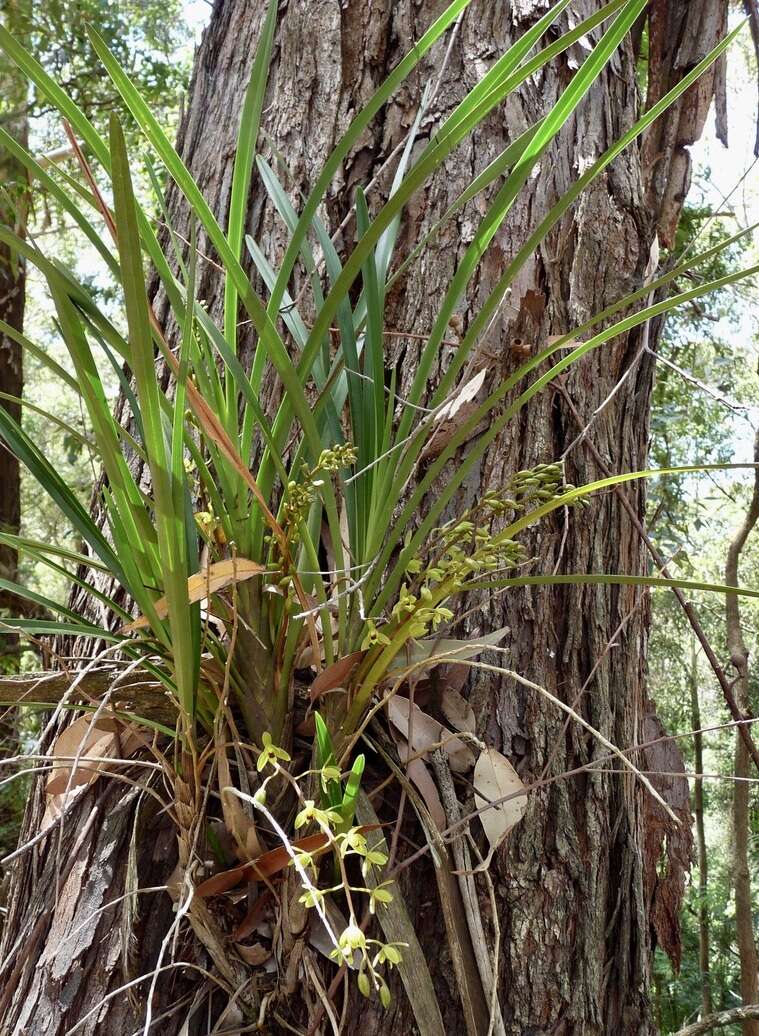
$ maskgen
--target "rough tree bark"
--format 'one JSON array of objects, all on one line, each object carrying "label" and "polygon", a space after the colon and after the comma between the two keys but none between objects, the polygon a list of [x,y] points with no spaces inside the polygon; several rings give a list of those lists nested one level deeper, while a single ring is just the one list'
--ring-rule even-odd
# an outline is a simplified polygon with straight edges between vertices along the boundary
[{"label": "rough tree bark", "polygon": [[[648,991],[650,950],[658,937],[676,951],[676,901],[689,848],[688,823],[679,841],[630,777],[606,772],[553,783],[530,797],[528,812],[493,865],[501,943],[499,971],[501,1009],[509,1036],[621,1033],[642,1036],[653,1032]],[[688,94],[668,123],[667,140],[629,149],[591,189],[528,263],[477,358],[495,384],[518,364],[514,350],[567,330],[642,283],[657,225],[671,228],[688,184],[687,144],[700,132],[712,94],[713,84]],[[440,0],[376,0],[372,3],[292,0],[281,8],[264,128],[287,159],[294,189],[305,191],[353,112],[442,8]],[[605,736],[623,747],[643,742],[657,724],[645,691],[646,596],[633,588],[568,587],[558,590],[528,589],[476,603],[468,632],[509,625],[509,666],[571,703],[592,673],[577,707]],[[80,953],[60,958],[56,939],[84,920],[93,903],[86,861],[107,860],[112,879],[96,888],[104,902],[123,889],[128,824],[107,842],[96,827],[84,841],[82,860],[67,881],[66,909],[53,906],[40,885],[54,876],[54,852],[37,847],[15,874],[4,943],[3,980],[16,967],[16,986],[6,992],[2,1033],[60,1036],[118,980],[117,970],[95,976],[87,967],[94,946],[109,963],[120,958],[120,940],[102,915],[78,934]],[[222,223],[227,212],[237,120],[261,20],[262,0],[217,0],[196,61],[188,109],[179,133],[179,147]],[[460,309],[464,326],[522,240],[579,172],[630,125],[640,108],[633,44],[628,41],[561,134],[495,240]],[[653,368],[635,333],[588,356],[562,384],[583,425],[627,371],[631,374],[594,423],[589,436],[604,462],[619,472],[645,466]],[[507,755],[525,779],[561,773],[598,755],[594,740],[520,685],[476,679],[470,689],[481,735]],[[543,115],[585,55],[579,47],[533,79],[459,151],[409,212],[399,247],[408,247],[512,137]],[[641,543],[615,495],[599,497],[581,519],[570,516],[543,525],[530,542],[536,571],[644,571]],[[428,132],[503,49],[547,8],[543,0],[476,0],[462,20],[423,132]],[[396,328],[391,361],[407,372],[413,368],[419,336],[429,329],[442,293],[475,229],[478,202],[448,226],[409,279],[388,300],[388,327]],[[516,425],[490,450],[457,505],[504,481],[511,471],[560,457],[581,428],[562,398],[549,392],[537,397]],[[438,74],[445,50],[443,43],[388,105],[346,163],[327,200],[325,216],[334,230],[344,218],[354,187],[368,182],[409,129],[424,86]],[[724,0],[672,0],[656,48],[656,83],[671,83],[715,43],[724,21]],[[427,862],[405,874],[404,889],[432,970],[447,1032],[465,1032]],[[399,986],[387,1014],[363,1001],[347,1014],[346,1033],[414,1032],[408,1006]],[[248,228],[276,264],[283,242],[281,229],[254,179]],[[139,1025],[140,1004],[128,1023],[124,998],[109,1003],[77,1031],[127,1034]],[[567,479],[578,484],[599,476],[595,457],[580,443],[567,456]],[[219,314],[220,285],[212,264],[204,264],[198,293]],[[65,845],[71,845],[96,795],[65,825]],[[185,224],[184,206],[174,193],[169,208],[180,232]],[[16,940],[34,929],[36,936],[20,966]],[[687,790],[676,779],[670,786],[687,821]],[[644,488],[625,489],[641,517],[644,512]],[[40,811],[39,791],[27,819],[26,832],[33,835]],[[583,0],[572,7],[576,19],[597,8],[596,0]],[[64,999],[65,965],[74,968],[78,983]],[[178,1032],[182,1014],[163,1023],[162,1033]],[[144,970],[156,945],[149,941],[144,958],[131,964]],[[656,872],[665,833],[671,855]],[[155,300],[160,319],[167,318],[159,293]],[[386,192],[394,166],[378,185]]]}]

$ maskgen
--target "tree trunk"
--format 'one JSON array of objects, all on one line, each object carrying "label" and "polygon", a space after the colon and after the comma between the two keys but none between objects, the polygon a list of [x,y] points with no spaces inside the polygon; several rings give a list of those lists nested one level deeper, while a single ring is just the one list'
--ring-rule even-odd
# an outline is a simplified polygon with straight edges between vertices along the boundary
[{"label": "tree trunk", "polygon": [[[643,1035],[652,1033],[648,961],[664,924],[667,948],[676,950],[676,920],[689,820],[686,782],[676,779],[668,787],[686,824],[679,846],[656,872],[669,823],[627,774],[601,772],[553,782],[530,796],[526,816],[497,855],[492,871],[500,934],[499,999],[508,1036]],[[476,358],[495,384],[517,367],[520,350],[571,328],[642,283],[657,222],[673,215],[663,202],[671,167],[682,178],[688,135],[703,124],[712,87],[689,93],[678,108],[689,133],[675,119],[665,147],[656,149],[656,180],[636,145],[618,159],[532,257]],[[655,721],[644,689],[647,597],[640,589],[587,587],[531,588],[472,602],[467,635],[508,625],[509,666],[571,704],[608,738],[623,747],[644,742]],[[291,0],[281,8],[264,119],[266,132],[287,161],[293,193],[306,190],[354,112],[443,7],[439,0],[374,0],[373,4]],[[588,355],[563,381],[562,393],[538,395],[515,426],[493,446],[455,505],[461,507],[520,468],[559,458],[625,373],[630,375],[593,424],[588,438],[615,472],[645,467],[653,365],[636,332]],[[223,226],[226,217],[238,116],[261,21],[262,0],[217,0],[195,64],[190,100],[179,134],[179,148]],[[541,163],[485,258],[460,310],[464,327],[524,238],[581,170],[630,126],[640,108],[632,41],[627,41]],[[476,679],[469,687],[481,737],[507,755],[525,780],[561,774],[602,754],[594,740],[538,695],[511,681]],[[585,55],[579,47],[524,85],[518,96],[492,115],[410,208],[399,245],[407,250],[481,169],[518,133],[544,115]],[[616,495],[599,496],[581,519],[571,514],[542,524],[529,545],[535,572],[644,572],[642,546]],[[427,136],[501,51],[547,8],[541,0],[476,0],[461,21],[422,132]],[[408,376],[418,355],[418,338],[430,329],[439,300],[477,226],[477,202],[446,229],[387,301],[393,363]],[[439,75],[447,48],[444,40],[385,109],[344,166],[327,199],[325,218],[334,231],[345,216],[355,187],[367,184],[408,132],[424,87]],[[53,905],[22,967],[23,985],[8,994],[4,1033],[31,1031],[57,1036],[102,994],[103,980],[84,971],[74,1007],[56,1006],[56,1026],[44,1027],[49,1004],[36,1008],[27,993],[32,982],[49,985],[57,963],[56,938],[81,921],[75,905],[65,916]],[[406,870],[401,886],[430,965],[447,1033],[465,1032],[428,861]],[[655,72],[669,85],[712,46],[721,30],[713,18],[699,35],[704,14],[725,13],[723,0],[674,0]],[[402,987],[397,983],[389,1012],[361,999],[347,1012],[344,1033],[415,1032]],[[248,229],[274,263],[282,251],[283,233],[254,176]],[[39,876],[19,874],[4,943],[6,954],[36,908],[25,906]],[[594,455],[581,443],[568,452],[567,479],[577,485],[601,476]],[[201,263],[199,293],[216,317],[221,311],[221,285],[212,263]],[[100,1031],[120,1036],[134,1029],[110,1004],[99,1013]],[[177,192],[170,192],[169,211],[179,233],[186,228],[186,212]],[[92,931],[106,959],[119,958],[119,938]],[[95,831],[83,852],[91,859],[114,848]],[[642,517],[645,489],[636,483],[625,491]],[[50,851],[33,850],[36,870],[48,874]],[[102,855],[113,867],[114,893],[124,879],[118,858]],[[376,191],[386,194],[395,166],[391,162]],[[599,5],[590,0],[572,7],[576,18]],[[160,1030],[173,1035],[181,1025],[181,1012]],[[154,303],[160,320],[168,320],[159,292]],[[282,1009],[299,1017],[296,999]],[[404,833],[420,838],[410,820]]]},{"label": "tree trunk", "polygon": [[[739,954],[741,997],[744,1005],[755,1004],[759,999],[759,958],[754,934],[752,885],[749,858],[750,820],[750,785],[747,779],[750,773],[750,762],[746,746],[740,738],[736,738],[732,813],[733,857],[733,878],[735,893],[735,931]],[[726,639],[731,661],[737,673],[735,695],[740,709],[747,715],[750,705],[748,651],[743,637],[739,600],[734,594],[726,597]],[[729,544],[725,570],[726,585],[739,586],[738,569],[740,557],[747,539],[759,520],[759,471],[757,471],[750,503],[740,527]],[[759,1019],[748,1019],[742,1023],[743,1036],[759,1036]],[[759,464],[759,429],[757,429],[754,446],[754,460]]]},{"label": "tree trunk", "polygon": [[[23,1036],[63,1036],[77,1022],[82,1036],[127,1036],[143,1027],[146,982],[117,995],[120,987],[154,967],[164,935],[172,919],[172,901],[163,891],[128,895],[137,886],[143,890],[166,885],[176,860],[176,841],[172,825],[158,815],[152,798],[118,781],[101,781],[97,795],[87,794],[47,839],[48,851],[41,855],[36,847],[22,853],[15,866],[15,882],[5,904],[8,912],[2,934],[2,963],[0,967],[0,1032]],[[161,974],[156,1000],[166,1005],[183,1004],[188,987],[179,968]],[[39,832],[45,813],[44,788],[38,786],[27,810],[20,844]],[[180,1027],[171,1020],[158,1032],[175,1033]],[[102,1001],[106,1001],[88,1020],[84,1017]]]},{"label": "tree trunk", "polygon": [[695,778],[693,792],[693,810],[695,821],[698,869],[699,966],[702,996],[702,1013],[705,1018],[713,1012],[710,967],[710,918],[708,902],[708,860],[704,821],[705,812],[704,805],[703,779],[699,775],[703,774],[703,736],[701,732],[701,714],[698,693],[698,669],[695,638],[692,642],[690,674],[691,709],[691,724],[694,731]]}]

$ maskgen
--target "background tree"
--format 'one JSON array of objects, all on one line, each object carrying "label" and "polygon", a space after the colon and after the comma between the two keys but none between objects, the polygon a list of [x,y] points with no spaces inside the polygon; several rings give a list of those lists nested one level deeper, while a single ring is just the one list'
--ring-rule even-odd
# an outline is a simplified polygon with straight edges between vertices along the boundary
[{"label": "background tree", "polygon": [[[736,784],[733,794],[733,875],[735,884],[736,932],[740,960],[741,992],[744,1003],[753,1003],[759,999],[759,963],[754,932],[749,843],[751,828],[749,811],[750,789],[748,782],[750,771],[748,754],[741,738],[736,738],[734,773]],[[749,713],[750,705],[748,650],[742,631],[740,610],[736,596],[728,596],[726,603],[726,638],[732,664],[738,674],[736,683],[737,699],[742,710]],[[757,475],[748,510],[728,546],[725,568],[726,584],[738,586],[738,567],[741,554],[759,516],[759,475]],[[759,1020],[748,1020],[743,1023],[743,1036],[759,1036]],[[757,433],[753,454],[759,463],[759,431]]]},{"label": "background tree", "polygon": [[[752,406],[757,390],[755,331],[747,315],[756,286],[748,284],[736,292],[730,289],[672,315],[660,340],[652,422],[651,456],[657,467],[709,460],[724,462],[739,453],[750,456],[753,441]],[[658,1021],[662,1032],[675,1032],[700,1014],[732,1008],[739,1000],[737,922],[751,920],[752,911],[737,906],[730,851],[735,842],[730,822],[734,792],[746,793],[753,803],[754,785],[733,783],[734,733],[727,729],[694,735],[692,744],[681,741],[689,770],[707,773],[707,778],[692,784],[698,851],[694,873],[683,904],[683,965],[679,974],[658,954],[655,964]],[[668,477],[659,478],[649,487],[649,533],[672,560],[672,572],[687,577],[710,574],[715,580],[723,576],[725,550],[750,507],[745,479],[724,475],[697,484]],[[665,594],[654,597],[650,661],[650,685],[668,730],[710,728],[723,722],[719,694],[710,669],[676,602]],[[684,210],[677,236],[677,254],[703,243],[728,239],[742,210],[731,192],[725,199],[710,182],[708,171],[692,192],[693,201]],[[698,599],[698,609],[710,643],[729,670],[730,651],[726,640],[723,610],[707,599]],[[756,619],[753,603],[741,608],[741,629],[754,656]],[[755,548],[749,538],[742,563],[746,581],[755,579]],[[731,251],[718,255],[708,275],[726,273]],[[749,871],[756,872],[756,836],[749,832]],[[752,904],[757,899],[755,886],[747,895]]]},{"label": "background tree", "polygon": [[[37,60],[60,80],[70,97],[102,127],[118,96],[103,72],[86,33],[87,24],[97,23],[100,31],[140,85],[151,104],[169,121],[176,116],[179,89],[186,83],[186,66],[173,56],[184,38],[180,1],[135,3],[57,0],[42,3],[35,0],[5,0],[0,9],[3,24],[34,53]],[[0,125],[19,144],[26,148],[31,139],[34,150],[56,164],[73,158],[69,145],[61,146],[62,126],[16,66],[4,53],[0,58]],[[25,261],[2,245],[0,251],[0,365],[0,403],[18,420],[24,380],[22,349],[16,335],[23,333],[26,287]],[[64,220],[54,201],[36,190],[32,201],[25,169],[12,152],[0,144],[0,173],[3,191],[0,201],[0,221],[23,235],[30,217],[32,234],[62,235]],[[12,533],[20,531],[21,477],[17,460],[5,449],[0,455],[0,483],[4,488],[0,502],[0,528]],[[0,544],[0,577],[15,582],[18,572],[18,554],[12,546]],[[7,667],[18,667],[18,638],[3,637],[0,646]],[[18,598],[0,589],[0,615],[19,607]]]},{"label": "background tree", "polygon": [[[29,47],[44,67],[60,78],[70,96],[103,128],[118,95],[104,75],[86,34],[86,26],[94,21],[168,124],[177,117],[180,88],[185,85],[189,69],[175,54],[186,37],[179,2],[128,4],[109,2],[6,0],[0,7],[2,24]],[[0,53],[0,127],[21,147],[31,147],[49,163],[71,166],[72,152],[59,123],[19,69],[4,53]],[[16,155],[0,141],[0,223],[47,244],[56,236],[60,257],[75,268],[82,258],[67,246],[66,215],[36,184],[33,193],[29,187],[27,171]],[[5,245],[0,245],[0,404],[18,421],[23,413],[20,400],[24,394],[24,358],[21,344],[27,300],[26,261]],[[0,531],[19,535],[23,495],[25,490],[25,529],[41,541],[59,539],[60,516],[49,522],[50,508],[28,479],[24,485],[18,462],[10,450],[0,448]],[[92,479],[89,463],[82,464],[82,439],[64,435],[44,418],[44,401],[42,416],[27,405],[24,426],[48,440],[60,439],[60,464],[73,482],[84,466],[86,479]],[[16,844],[23,805],[23,784],[19,783],[0,789],[0,851],[3,855]],[[0,579],[10,582],[35,580],[32,564],[20,560],[14,545],[0,542]],[[0,672],[17,671],[22,662],[19,638],[13,634],[0,637]],[[19,745],[16,710],[5,713],[0,721],[0,750],[15,756]],[[28,615],[40,614],[39,607],[0,587],[0,618],[17,613],[22,607]],[[32,301],[30,335],[38,340],[49,319]],[[34,356],[29,363],[34,397],[47,372]],[[75,403],[71,420],[79,424],[80,410]]]}]

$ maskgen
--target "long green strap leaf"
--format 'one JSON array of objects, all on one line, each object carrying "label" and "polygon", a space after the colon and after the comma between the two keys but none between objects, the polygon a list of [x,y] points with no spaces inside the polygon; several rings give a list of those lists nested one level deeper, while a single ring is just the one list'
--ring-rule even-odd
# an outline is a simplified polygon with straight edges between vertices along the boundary
[{"label": "long green strap leaf", "polygon": [[591,574],[570,574],[525,576],[506,579],[476,580],[466,584],[466,591],[500,589],[509,587],[579,585],[625,585],[647,587],[654,589],[679,589],[695,592],[704,592],[730,594],[752,598],[759,598],[759,591],[716,583],[651,576],[634,576],[614,574],[589,573]]},{"label": "long green strap leaf", "polygon": [[[492,85],[500,66],[498,61],[443,125],[399,188],[391,195],[351,254],[318,313],[298,367],[302,380],[309,376],[319,344],[343,298],[358,275],[367,255],[403,208],[406,202],[474,127],[537,66],[530,63],[528,72],[519,69],[495,90]],[[635,19],[646,0],[627,0],[614,23],[575,77],[552,114],[544,120],[511,178],[512,187],[520,177],[526,179],[537,157],[589,87],[592,81]],[[288,437],[292,411],[289,399],[285,396],[273,427],[276,441],[281,445]],[[531,46],[550,25],[556,14],[566,6],[562,1],[513,47]],[[417,404],[429,372],[422,375],[420,366],[414,382],[416,397],[410,401]],[[456,284],[445,297],[449,308],[452,296],[460,294],[467,279],[461,270]],[[423,354],[423,363],[430,365],[436,348],[429,343]],[[507,210],[507,192],[502,189],[498,203]],[[445,329],[441,318],[437,331],[441,340]],[[279,298],[274,293],[269,307]],[[474,252],[470,250],[469,261],[473,262]],[[477,237],[472,247],[477,248]]]},{"label": "long green strap leaf", "polygon": [[430,49],[468,6],[471,0],[454,0],[425,33],[378,88],[373,96],[356,116],[326,161],[318,178],[307,199],[283,259],[278,280],[270,304],[272,311],[277,312],[302,245],[331,182],[358,139],[380,110]]},{"label": "long green strap leaf", "polygon": [[114,274],[118,271],[115,259],[103,240],[102,235],[97,232],[80,208],[54,178],[50,176],[33,156],[0,126],[0,146],[14,156],[28,171],[31,177],[39,182],[47,194],[54,198],[77,224]]},{"label": "long green strap leaf", "polygon": [[[584,190],[638,137],[662,114],[678,100],[729,47],[743,27],[739,25],[729,34],[671,90],[654,105],[576,180],[527,238],[502,274],[481,311],[473,321],[435,391],[431,405],[436,406],[450,391],[475,342],[523,266],[533,254],[550,231],[577,201]],[[606,317],[634,300],[629,296],[618,304],[603,311]],[[593,323],[600,321],[602,316],[593,317]],[[648,291],[656,290],[652,284]]]},{"label": "long green strap leaf", "polygon": [[24,585],[11,580],[0,578],[0,589],[29,601],[49,611],[66,617],[75,622],[80,621],[80,616],[65,606],[58,603]]},{"label": "long green strap leaf", "polygon": [[301,381],[275,325],[253,289],[238,257],[234,253],[194,179],[161,128],[157,120],[139,93],[95,30],[89,30],[92,43],[122,97],[179,188],[187,199],[207,233],[236,289],[283,384],[284,389],[305,432],[314,460],[318,457],[321,447],[320,437]]},{"label": "long green strap leaf", "polygon": [[0,637],[4,634],[22,633],[28,636],[57,635],[76,637],[86,636],[95,637],[113,643],[129,643],[123,637],[98,626],[81,621],[61,622],[42,620],[20,619],[15,618],[7,620],[0,619]]},{"label": "long green strap leaf", "polygon": [[10,325],[0,319],[0,333],[16,342],[31,355],[47,368],[62,382],[79,396],[79,387],[75,378],[48,355],[46,351]]},{"label": "long green strap leaf", "polygon": [[[466,423],[461,435],[456,435],[440,461],[449,459],[482,417],[531,370],[568,343],[574,344],[575,338],[597,324],[669,283],[685,269],[718,253],[726,245],[717,245],[700,256],[678,266],[660,278],[605,309],[578,328],[574,329],[520,367],[478,412],[477,420]],[[533,252],[542,238],[580,193],[572,187],[570,201],[560,200],[533,234],[506,271],[471,324],[438,388],[433,397],[433,404],[440,403],[450,391],[452,381],[478,337],[496,310],[501,300],[527,256]],[[678,98],[730,44],[736,34],[732,33],[655,106],[639,120],[618,143],[612,146],[591,168],[594,176],[599,174],[613,158]],[[386,480],[397,477],[402,481],[409,475],[425,439],[418,438],[410,448],[400,471],[389,470]],[[582,190],[592,178],[585,173],[582,178]],[[749,231],[737,233],[730,241],[737,240]],[[376,527],[384,528],[381,520]],[[434,470],[442,470],[435,463]]]},{"label": "long green strap leaf", "polygon": [[570,505],[600,490],[617,486],[632,481],[668,475],[692,474],[732,470],[755,470],[759,465],[752,463],[714,463],[677,466],[658,469],[648,469],[614,475],[576,487],[551,500],[537,506],[501,530],[494,538],[495,544],[510,539],[529,526],[559,508]]},{"label": "long green strap leaf", "polygon": [[121,522],[126,531],[126,539],[122,543],[115,539],[116,548],[129,579],[129,588],[141,607],[149,605],[142,585],[152,583],[158,576],[154,531],[137,485],[121,451],[116,425],[77,311],[67,294],[65,281],[51,273],[48,283],[58,316],[60,328],[76,370],[81,390],[93,428],[103,463],[113,495],[114,503],[121,516]]},{"label": "long green strap leaf", "polygon": [[[238,135],[231,189],[227,239],[233,254],[240,259],[248,205],[253,166],[268,76],[277,15],[277,0],[269,0],[269,6],[262,28],[243,104]],[[232,349],[236,350],[237,336],[238,294],[235,282],[230,275],[225,280],[224,303],[224,331],[226,339]],[[229,422],[237,420],[236,406],[233,391],[233,383],[229,382],[227,387],[228,433],[234,432]]]},{"label": "long green strap leaf", "polygon": [[34,413],[53,424],[60,429],[68,436],[90,451],[97,453],[97,445],[73,426],[48,411],[34,404],[29,400],[9,393],[0,391],[0,399],[14,404]]},{"label": "long green strap leaf", "polygon": [[[629,0],[619,12],[612,25],[594,48],[527,144],[522,155],[497,195],[488,213],[481,223],[455,274],[420,358],[407,398],[416,405],[423,396],[434,361],[454,310],[482,256],[506,217],[537,161],[585,96],[633,25],[647,0]],[[414,417],[413,410],[407,409],[399,425],[398,436],[403,438],[409,433]],[[442,396],[440,387],[433,398],[433,406]]]},{"label": "long green strap leaf", "polygon": [[[396,593],[408,564],[434,527],[447,503],[489,446],[531,398],[587,353],[626,331],[691,300],[751,276],[759,271],[758,265],[697,286],[679,295],[648,307],[618,322],[576,348],[538,379],[492,422],[489,429],[477,441],[447,482],[443,490],[401,552],[390,574],[385,574],[385,568],[393,551],[418,510],[425,495],[459,448],[470,437],[477,426],[524,376],[525,370],[518,371],[495,390],[461,427],[418,483],[388,536],[377,559],[375,572],[365,586],[366,599],[370,601],[382,582],[382,589],[372,607],[372,614],[380,614],[392,595]],[[558,347],[554,344],[524,365],[528,370],[536,367]]]},{"label": "long green strap leaf", "polygon": [[19,552],[25,552],[43,555],[51,555],[73,563],[79,566],[84,566],[102,572],[108,572],[107,568],[93,558],[76,551],[40,541],[28,537],[15,535],[11,533],[0,531],[0,543],[6,545]]},{"label": "long green strap leaf", "polygon": [[125,586],[129,584],[120,561],[77,497],[18,424],[12,418],[6,409],[0,407],[0,435],[13,453],[48,494],[111,573]]},{"label": "long green strap leaf", "polygon": [[[188,573],[187,543],[184,530],[185,511],[183,506],[177,511],[174,501],[184,497],[180,487],[175,491],[157,384],[153,343],[142,258],[141,243],[127,151],[122,128],[114,114],[109,125],[116,227],[129,337],[131,367],[134,374],[145,436],[145,448],[150,470],[164,591],[167,600],[168,616],[179,698],[185,715],[191,720],[195,712],[196,659],[193,647],[197,639],[193,635],[187,583]],[[155,634],[161,635],[163,624],[148,612]]]}]

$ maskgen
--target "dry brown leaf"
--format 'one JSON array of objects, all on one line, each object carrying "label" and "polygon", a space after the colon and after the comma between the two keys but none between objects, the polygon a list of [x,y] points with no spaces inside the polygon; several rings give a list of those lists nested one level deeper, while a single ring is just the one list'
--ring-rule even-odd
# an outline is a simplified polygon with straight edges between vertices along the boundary
[{"label": "dry brown leaf", "polygon": [[447,827],[446,815],[435,782],[422,759],[416,758],[407,765],[407,773],[409,778],[414,784],[420,793],[434,823],[441,832]]},{"label": "dry brown leaf", "polygon": [[236,843],[238,858],[253,860],[261,856],[262,852],[254,820],[249,816],[237,795],[228,793],[228,789],[232,787],[232,782],[226,746],[221,736],[216,746],[216,755],[221,803],[225,825]]},{"label": "dry brown leaf", "polygon": [[108,716],[101,716],[93,723],[91,715],[85,715],[76,720],[59,735],[52,748],[53,769],[46,783],[46,793],[50,796],[60,795],[73,788],[88,785],[95,781],[101,772],[107,769],[107,764],[93,760],[116,755],[120,751],[123,758],[127,758],[137,750],[142,743],[142,739],[122,724]]},{"label": "dry brown leaf", "polygon": [[[206,898],[213,895],[218,895],[231,890],[245,880],[253,881],[271,877],[289,865],[291,857],[285,845],[281,845],[265,853],[253,862],[235,867],[215,874],[196,887],[195,894],[200,898]],[[327,834],[320,832],[292,841],[291,848],[315,855],[325,850],[330,843]],[[376,825],[365,825],[357,829],[362,834],[376,829]]]},{"label": "dry brown leaf", "polygon": [[242,882],[247,876],[251,876],[251,869],[250,864],[244,864],[218,873],[205,880],[196,888],[195,893],[200,899],[222,894],[234,888]]},{"label": "dry brown leaf", "polygon": [[[557,342],[566,337],[563,335],[551,335],[546,338],[546,343],[548,346],[552,346]],[[575,348],[581,343],[570,338],[562,347],[562,349],[571,350]]]},{"label": "dry brown leaf", "polygon": [[301,737],[311,737],[315,736],[315,721],[313,715],[309,715],[302,720],[295,728],[296,734]]},{"label": "dry brown leaf", "polygon": [[[509,761],[494,748],[487,748],[480,755],[476,764],[474,774],[475,805],[478,810],[490,803],[523,790],[525,786]],[[478,815],[492,849],[496,849],[508,833],[521,819],[526,811],[527,801],[526,795],[521,795],[484,811]]]},{"label": "dry brown leaf", "polygon": [[[474,712],[468,701],[453,686],[445,686],[442,692],[440,706],[442,712],[448,722],[455,731],[476,734],[476,720]],[[466,667],[457,667],[464,670]]]},{"label": "dry brown leaf", "polygon": [[390,731],[396,745],[399,759],[405,765],[408,777],[417,788],[437,828],[442,832],[447,825],[446,817],[435,782],[422,759],[415,757],[408,761],[411,754],[407,741],[391,726]]},{"label": "dry brown leaf", "polygon": [[318,674],[311,686],[310,693],[312,703],[322,694],[340,687],[345,687],[355,667],[363,659],[365,652],[361,651],[356,651],[338,660]]},{"label": "dry brown leaf", "polygon": [[[437,666],[444,664],[453,668],[457,659],[463,661],[472,659],[490,647],[499,645],[510,631],[510,627],[503,627],[484,635],[474,637],[466,641],[451,638],[431,637],[408,643],[395,657],[388,668],[388,673],[393,675],[415,665],[414,673],[416,678]],[[429,665],[422,667],[417,664],[429,659]],[[467,672],[469,667],[457,667]]]},{"label": "dry brown leaf", "polygon": [[247,912],[243,920],[232,933],[231,938],[235,941],[241,941],[250,935],[257,927],[266,910],[274,901],[274,897],[271,891],[267,890],[255,899],[255,900]]},{"label": "dry brown leaf", "polygon": [[41,820],[39,830],[40,835],[44,833],[51,827],[58,822],[66,810],[72,808],[78,797],[87,790],[83,785],[64,794],[46,795],[45,806],[45,811]]},{"label": "dry brown leaf", "polygon": [[475,762],[474,755],[464,741],[456,736],[431,716],[414,705],[412,710],[409,700],[396,694],[389,700],[387,708],[388,716],[391,722],[411,746],[413,754],[429,752],[441,744],[448,756],[451,769],[457,772],[465,772],[471,769]]},{"label": "dry brown leaf", "polygon": [[[239,583],[265,572],[265,566],[253,561],[239,557],[219,561],[191,576],[187,582],[188,598],[190,603],[196,603],[234,583]],[[119,632],[130,632],[149,626],[149,620],[142,615],[122,628]],[[154,605],[158,617],[162,619],[168,615],[168,603],[166,597],[160,597]]]},{"label": "dry brown leaf", "polygon": [[271,957],[272,953],[271,949],[264,947],[261,943],[256,943],[251,946],[237,945],[236,949],[241,958],[248,964],[252,966],[256,966],[262,964]]},{"label": "dry brown leaf", "polygon": [[293,668],[296,671],[312,668],[318,668],[322,664],[324,657],[323,644],[320,639],[319,644],[320,649],[318,657],[315,657],[313,645],[308,641],[301,647],[295,657]]},{"label": "dry brown leaf", "polygon": [[454,419],[465,405],[475,400],[484,383],[487,371],[483,368],[474,377],[457,389],[451,399],[442,406],[437,412],[434,419],[437,424]]},{"label": "dry brown leaf", "polygon": [[440,694],[450,689],[460,694],[466,684],[470,669],[467,665],[448,664],[443,664],[435,668],[435,677],[434,682]]},{"label": "dry brown leaf", "polygon": [[[261,856],[253,862],[224,871],[210,877],[196,888],[195,893],[200,898],[221,894],[234,888],[244,880],[254,880],[270,877],[282,870],[289,864],[291,858],[285,846],[281,845]],[[314,853],[321,851],[328,845],[328,836],[322,832],[293,841],[292,846],[305,852]]]},{"label": "dry brown leaf", "polygon": [[484,368],[473,378],[462,386],[449,401],[443,405],[434,417],[435,430],[420,457],[421,461],[432,460],[442,453],[458,430],[478,410],[477,396],[484,382],[487,372]]}]

